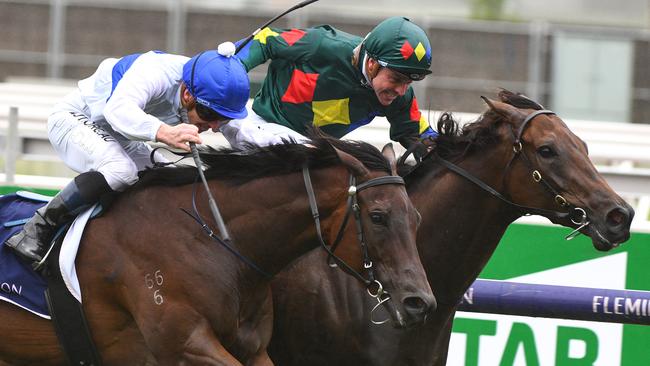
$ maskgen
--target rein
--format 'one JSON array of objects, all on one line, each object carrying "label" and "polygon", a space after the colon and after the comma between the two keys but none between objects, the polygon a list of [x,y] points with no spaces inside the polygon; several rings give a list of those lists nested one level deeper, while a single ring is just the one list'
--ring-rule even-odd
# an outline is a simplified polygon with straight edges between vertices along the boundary
[{"label": "rein", "polygon": [[[308,167],[304,165],[302,171],[311,211],[314,221],[318,238],[322,248],[328,253],[328,261],[334,260],[335,264],[329,264],[333,267],[340,266],[344,271],[363,283],[369,295],[379,301],[372,310],[371,314],[382,304],[390,299],[390,294],[384,290],[383,286],[379,280],[375,278],[373,263],[369,255],[367,245],[364,238],[361,217],[361,212],[357,194],[363,190],[380,185],[393,184],[405,185],[403,178],[398,176],[385,176],[373,178],[367,181],[357,185],[355,177],[350,174],[347,203],[347,210],[336,237],[335,242],[328,246],[323,238],[318,208],[314,190],[312,185]],[[350,216],[350,212],[354,212],[356,227],[357,237],[363,256],[363,265],[368,274],[368,279],[352,268],[344,261],[333,253],[341,241]],[[375,324],[382,324],[389,320],[379,321],[373,320],[371,315],[371,321]]]},{"label": "rein", "polygon": [[192,200],[192,206],[193,214],[183,208],[180,208],[181,210],[196,221],[207,234],[211,238],[219,243],[234,255],[263,276],[269,279],[273,277],[257,265],[250,259],[240,253],[237,249],[232,246],[231,240],[227,237],[221,238],[215,234],[213,230],[209,226],[200,215],[196,206],[196,189],[199,177],[198,176],[193,185]]},{"label": "rein", "polygon": [[[311,211],[315,223],[317,235],[321,245],[328,254],[328,260],[333,259],[336,266],[340,265],[342,269],[364,284],[370,296],[377,299],[380,304],[388,300],[390,296],[381,283],[375,278],[373,266],[364,237],[361,219],[360,207],[358,203],[357,193],[365,189],[381,185],[392,184],[405,185],[403,178],[396,176],[385,176],[374,178],[357,185],[355,177],[350,175],[346,214],[337,234],[335,241],[331,246],[327,245],[323,237],[320,222],[320,216],[313,187],[307,165],[302,167],[302,171]],[[368,272],[368,279],[364,278],[363,275],[353,269],[344,261],[334,254],[334,250],[338,247],[343,237],[343,233],[349,220],[350,212],[354,212],[356,226],[357,238],[363,254],[363,266]],[[257,265],[250,259],[238,252],[229,238],[220,239],[200,215],[196,205],[196,189],[199,177],[197,176],[193,187],[192,198],[192,213],[183,208],[179,208],[198,223],[208,236],[223,246],[234,255],[263,276],[269,278],[273,277]],[[377,290],[370,290],[374,286]]]},{"label": "rein", "polygon": [[554,216],[558,218],[565,218],[569,214],[538,208],[536,208],[520,205],[511,201],[493,188],[467,171],[451,162],[436,155],[436,157],[445,167],[470,181],[485,191],[509,205],[515,207],[526,215],[536,214],[545,216],[548,215]]},{"label": "rein", "polygon": [[[258,266],[251,260],[240,253],[233,247],[229,235],[224,235],[223,239],[216,235],[215,233],[200,215],[196,206],[196,188],[200,177],[205,184],[204,186],[210,195],[209,188],[202,173],[202,168],[198,168],[201,174],[197,174],[197,177],[193,185],[192,198],[192,213],[183,208],[179,209],[196,221],[211,239],[216,241],[241,260],[264,277],[271,278],[272,276]],[[179,153],[171,150],[165,147],[159,147],[152,149],[150,155],[150,159],[154,166],[154,168],[159,168],[175,164],[184,159],[190,156],[190,154],[184,153]],[[181,157],[177,160],[168,162],[155,162],[154,155],[158,149],[164,149],[170,153]],[[212,203],[209,199],[209,204],[212,211]]]}]

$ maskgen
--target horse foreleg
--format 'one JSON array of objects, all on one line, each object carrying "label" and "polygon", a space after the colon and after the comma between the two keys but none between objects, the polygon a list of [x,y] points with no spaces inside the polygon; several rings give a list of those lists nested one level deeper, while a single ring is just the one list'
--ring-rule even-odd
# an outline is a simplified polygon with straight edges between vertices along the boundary
[{"label": "horse foreleg", "polygon": [[452,312],[451,316],[449,317],[444,325],[441,329],[435,343],[434,348],[435,351],[434,356],[434,366],[442,366],[446,365],[447,358],[450,339],[453,322],[453,314],[456,312]]},{"label": "horse foreleg", "polygon": [[148,347],[160,365],[200,365],[223,366],[243,366],[221,343],[215,334],[209,323],[205,318],[199,317],[192,318],[187,316],[189,312],[179,311],[174,317],[165,319],[159,323],[148,322],[139,324]]},{"label": "horse foreleg", "polygon": [[[252,312],[247,312],[247,316],[240,320],[239,326],[237,332],[236,348],[232,348],[234,352],[246,366],[272,366],[273,364],[267,352],[267,348],[269,344],[271,337],[273,325],[273,306],[270,288],[264,300],[259,302],[260,306],[255,306]],[[250,311],[250,306],[245,307]],[[259,301],[251,301],[255,304]]]},{"label": "horse foreleg", "polygon": [[267,352],[264,350],[255,355],[249,362],[247,362],[246,366],[274,366],[274,365]]},{"label": "horse foreleg", "polygon": [[195,329],[185,343],[183,352],[179,364],[200,365],[239,366],[244,366],[225,349],[221,343],[215,336],[212,330],[206,323],[199,326]]}]

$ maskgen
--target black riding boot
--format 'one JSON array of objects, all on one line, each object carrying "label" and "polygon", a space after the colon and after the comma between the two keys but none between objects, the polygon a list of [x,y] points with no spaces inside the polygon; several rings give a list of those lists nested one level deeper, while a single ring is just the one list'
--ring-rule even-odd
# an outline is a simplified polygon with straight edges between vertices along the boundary
[{"label": "black riding boot", "polygon": [[47,205],[37,210],[35,214],[24,226],[22,230],[6,240],[5,244],[13,249],[21,257],[28,261],[40,263],[50,247],[55,232],[59,226],[72,220],[81,212],[97,202],[102,194],[112,191],[101,173],[93,171],[81,174],[60,191]]}]

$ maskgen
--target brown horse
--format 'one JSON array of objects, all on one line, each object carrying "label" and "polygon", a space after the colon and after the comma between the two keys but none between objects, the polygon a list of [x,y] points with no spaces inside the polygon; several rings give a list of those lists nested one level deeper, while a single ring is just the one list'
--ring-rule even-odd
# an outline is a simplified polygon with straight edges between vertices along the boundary
[{"label": "brown horse", "polygon": [[[438,308],[422,327],[403,330],[368,325],[370,317],[367,309],[375,301],[358,295],[358,285],[338,273],[325,270],[321,253],[311,252],[279,275],[272,283],[275,313],[274,333],[269,352],[277,365],[445,365],[453,318],[461,297],[489,260],[507,227],[525,212],[545,215],[554,223],[576,228],[590,236],[596,249],[607,250],[629,239],[629,228],[634,212],[608,185],[589,160],[585,143],[572,133],[560,118],[529,99],[503,91],[499,101],[488,101],[491,108],[475,122],[465,126],[460,134],[458,125],[446,114],[439,120],[437,146],[418,166],[405,176],[408,193],[423,218],[417,236],[419,253],[438,302]],[[478,184],[486,184],[496,191],[496,197]],[[456,165],[444,165],[442,158],[453,161]],[[476,183],[461,175],[470,173]],[[328,298],[327,302],[314,300]]]},{"label": "brown horse", "polygon": [[[180,209],[208,218],[210,212],[203,191],[195,190],[196,168],[166,168],[148,172],[136,186],[121,195],[106,214],[90,222],[85,231],[77,261],[84,310],[95,342],[105,365],[271,365],[266,350],[272,326],[269,278],[293,260],[317,246],[320,240],[314,215],[310,215],[310,201],[317,206],[319,224],[325,242],[332,243],[342,229],[338,254],[357,271],[362,270],[361,258],[371,258],[376,281],[390,291],[392,312],[397,326],[407,326],[422,322],[435,302],[417,254],[415,236],[418,216],[399,177],[393,176],[389,161],[371,145],[334,141],[315,136],[312,146],[288,144],[271,146],[252,153],[226,154],[220,153],[202,154],[210,187],[232,235],[234,248],[248,263],[212,239],[192,217]],[[0,364],[58,365],[65,362],[51,323],[14,306],[0,302]],[[342,224],[347,208],[347,197],[358,197],[360,232],[351,218],[348,226]],[[314,201],[308,197],[305,186],[312,186],[305,171],[307,165],[313,180]],[[351,173],[358,183],[356,195],[350,188]],[[198,209],[191,211],[195,201]]]}]

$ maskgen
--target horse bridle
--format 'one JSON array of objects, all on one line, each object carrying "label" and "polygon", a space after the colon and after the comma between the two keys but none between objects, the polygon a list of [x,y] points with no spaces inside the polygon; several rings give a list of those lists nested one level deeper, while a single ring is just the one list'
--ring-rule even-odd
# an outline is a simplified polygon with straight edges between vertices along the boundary
[{"label": "horse bridle", "polygon": [[[388,292],[383,289],[383,285],[375,278],[373,263],[370,258],[364,237],[360,214],[360,208],[357,198],[357,193],[365,189],[380,185],[393,184],[405,185],[403,178],[398,176],[384,176],[371,179],[358,185],[354,176],[350,174],[346,214],[337,234],[335,241],[330,247],[326,244],[322,234],[318,209],[314,191],[311,181],[308,166],[303,166],[302,171],[311,211],[315,224],[318,238],[321,245],[328,254],[328,261],[333,260],[346,271],[364,284],[370,296],[376,299],[381,304],[391,298]],[[363,254],[363,264],[368,274],[368,280],[352,268],[344,261],[333,253],[340,243],[351,212],[354,212],[357,232],[357,238]],[[192,200],[192,213],[182,207],[181,210],[197,222],[210,238],[216,241],[253,269],[265,277],[270,278],[273,277],[248,258],[237,251],[229,240],[223,240],[214,232],[201,216],[196,205],[196,188],[198,181],[198,177],[193,187]],[[377,290],[372,290],[373,285]]]},{"label": "horse bridle", "polygon": [[[350,174],[347,202],[347,207],[345,216],[340,226],[334,242],[329,247],[322,235],[319,213],[314,190],[311,181],[308,166],[303,166],[303,176],[308,197],[311,211],[315,224],[317,235],[322,248],[328,253],[328,261],[332,267],[340,266],[344,271],[363,283],[369,295],[377,300],[377,303],[371,312],[371,321],[375,324],[382,324],[389,320],[377,321],[373,320],[372,315],[377,308],[390,299],[390,294],[384,289],[382,284],[375,276],[373,263],[368,252],[368,248],[364,238],[361,217],[361,212],[357,194],[363,190],[380,185],[393,184],[405,185],[403,178],[398,176],[383,176],[370,179],[357,185],[355,176]],[[352,268],[343,260],[333,253],[342,240],[344,231],[347,225],[351,211],[354,213],[357,235],[357,239],[362,251],[363,259],[363,266],[368,274],[368,279]],[[332,259],[336,264],[331,263]]]},{"label": "horse bridle", "polygon": [[556,113],[550,110],[542,109],[527,115],[516,133],[511,129],[514,137],[513,150],[513,154],[510,160],[506,166],[506,172],[503,177],[504,180],[511,165],[518,156],[522,156],[524,162],[530,170],[533,181],[542,185],[546,191],[553,195],[555,203],[561,207],[567,209],[567,212],[563,212],[525,206],[517,204],[508,199],[491,187],[472,175],[468,172],[460,167],[436,155],[437,159],[446,167],[467,179],[489,193],[511,206],[515,207],[525,215],[535,214],[560,220],[569,218],[573,224],[579,226],[565,237],[566,240],[570,240],[580,234],[580,230],[590,224],[585,210],[570,203],[547,181],[543,177],[540,171],[536,169],[531,161],[523,149],[522,136],[528,124],[536,117],[540,115],[556,115]]}]

